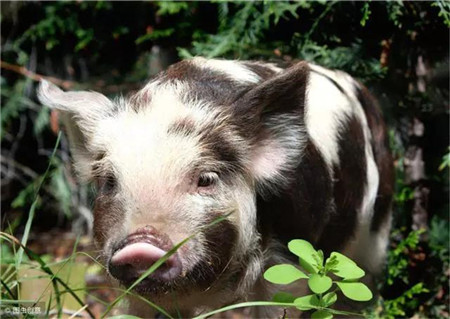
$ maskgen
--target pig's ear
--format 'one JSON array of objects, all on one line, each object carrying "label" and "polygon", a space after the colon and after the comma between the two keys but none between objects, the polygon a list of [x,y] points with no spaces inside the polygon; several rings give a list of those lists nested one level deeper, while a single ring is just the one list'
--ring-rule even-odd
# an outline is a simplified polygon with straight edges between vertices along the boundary
[{"label": "pig's ear", "polygon": [[38,90],[38,97],[41,103],[53,109],[56,109],[70,114],[78,121],[86,125],[86,127],[81,127],[82,130],[90,130],[89,124],[94,125],[100,119],[105,117],[112,109],[113,104],[108,98],[101,94],[96,92],[86,91],[64,92],[56,86],[44,80],[41,80]]},{"label": "pig's ear", "polygon": [[253,175],[263,186],[278,184],[288,181],[291,172],[298,164],[305,145],[306,135],[304,121],[304,111],[306,88],[308,83],[309,67],[306,62],[300,62],[280,73],[274,77],[261,83],[244,95],[235,106],[235,110],[239,113],[239,117],[244,120],[244,127],[253,141],[251,151],[249,165]]},{"label": "pig's ear", "polygon": [[274,77],[267,80],[261,83],[249,91],[236,102],[234,108],[236,112],[239,116],[244,117],[254,124],[260,122],[261,117],[274,112],[289,112],[290,110],[303,109],[305,101],[306,88],[308,80],[310,69],[307,62],[302,61],[283,71]]},{"label": "pig's ear", "polygon": [[84,91],[70,92],[64,92],[56,86],[42,79],[37,92],[38,98],[42,104],[51,108],[59,111],[59,116],[69,139],[70,148],[74,159],[76,169],[83,179],[88,179],[91,170],[90,167],[92,155],[89,150],[89,142],[99,120],[107,116],[113,110],[113,103],[106,97],[100,93]]}]

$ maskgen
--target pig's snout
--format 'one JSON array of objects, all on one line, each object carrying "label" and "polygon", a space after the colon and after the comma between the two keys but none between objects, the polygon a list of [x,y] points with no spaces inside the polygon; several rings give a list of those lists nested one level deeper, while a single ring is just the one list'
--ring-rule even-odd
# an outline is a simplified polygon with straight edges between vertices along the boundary
[{"label": "pig's snout", "polygon": [[[113,277],[126,284],[131,284],[160,259],[174,246],[168,237],[169,236],[159,233],[150,225],[140,229],[136,232],[130,235],[119,243],[113,251],[112,256],[109,262],[109,271]],[[181,274],[182,266],[177,252],[162,264],[148,277],[154,280],[162,282],[170,281],[176,278]]]}]

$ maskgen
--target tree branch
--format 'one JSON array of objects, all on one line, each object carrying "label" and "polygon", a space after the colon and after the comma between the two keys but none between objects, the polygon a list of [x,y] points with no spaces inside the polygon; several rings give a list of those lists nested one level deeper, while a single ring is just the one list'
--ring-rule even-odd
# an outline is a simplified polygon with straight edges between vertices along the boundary
[{"label": "tree branch", "polygon": [[9,70],[22,75],[35,81],[39,81],[42,79],[44,79],[50,82],[67,90],[68,89],[72,88],[77,85],[77,83],[72,81],[65,80],[59,79],[54,77],[46,76],[33,72],[22,66],[11,64],[0,60],[0,67],[3,69]]},{"label": "tree branch", "polygon": [[[40,81],[42,78],[66,90],[73,89],[74,87],[78,87],[87,88],[92,86],[83,84],[78,83],[78,82],[60,79],[55,77],[47,76],[33,72],[22,66],[11,64],[4,61],[0,60],[0,68],[14,72],[22,75],[35,81]],[[125,91],[130,91],[137,90],[141,87],[141,83],[138,82],[118,85],[105,85],[100,81],[91,87],[96,90],[106,94],[111,94],[120,92]]]}]

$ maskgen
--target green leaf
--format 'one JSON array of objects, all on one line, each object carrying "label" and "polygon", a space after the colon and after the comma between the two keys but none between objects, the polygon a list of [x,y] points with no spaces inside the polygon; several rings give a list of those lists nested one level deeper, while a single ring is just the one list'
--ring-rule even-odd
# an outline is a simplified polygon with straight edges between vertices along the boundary
[{"label": "green leaf", "polygon": [[371,291],[370,290],[365,284],[358,282],[338,282],[336,283],[346,297],[353,300],[358,301],[366,301],[371,300],[373,296]]},{"label": "green leaf", "polygon": [[159,9],[156,13],[158,16],[173,15],[177,14],[181,11],[189,9],[188,8],[188,3],[184,1],[174,1],[176,2],[170,1],[159,1],[158,0],[157,5]]},{"label": "green leaf", "polygon": [[42,107],[44,108],[41,108],[34,122],[34,134],[37,136],[43,132],[43,131],[48,125],[50,121],[50,109],[46,107]]},{"label": "green leaf", "polygon": [[335,255],[328,257],[325,263],[324,269],[324,273],[326,274],[331,270],[333,270],[338,263],[338,262]]},{"label": "green leaf", "polygon": [[292,265],[288,264],[281,264],[273,266],[266,270],[264,274],[264,278],[269,281],[276,284],[289,284],[299,279],[308,278],[308,276],[298,269]]},{"label": "green leaf", "polygon": [[316,261],[317,264],[321,266],[323,265],[324,259],[324,254],[322,250],[318,250],[317,252],[317,256],[314,257]]},{"label": "green leaf", "polygon": [[330,289],[332,285],[332,280],[330,277],[326,276],[322,276],[318,274],[312,274],[308,281],[308,285],[309,287],[313,292],[318,294],[323,293]]},{"label": "green leaf", "polygon": [[321,265],[318,265],[316,259],[320,258],[317,252],[311,244],[307,241],[299,239],[289,241],[288,248],[293,254],[297,255],[300,259],[300,265],[307,271],[313,273],[317,273],[320,269]]},{"label": "green leaf", "polygon": [[135,44],[140,44],[149,40],[153,40],[161,38],[165,38],[171,36],[175,31],[175,29],[173,28],[169,28],[167,29],[155,30],[150,33],[147,33],[141,36],[135,40]]},{"label": "green leaf", "polygon": [[324,307],[328,307],[334,304],[337,300],[337,294],[334,292],[330,292],[323,296],[322,301]]},{"label": "green leaf", "polygon": [[363,7],[362,10],[363,16],[360,21],[361,26],[365,27],[367,20],[368,20],[371,13],[371,11],[369,7],[369,3],[367,2],[365,2]]},{"label": "green leaf", "polygon": [[314,319],[329,319],[333,318],[333,316],[329,311],[325,310],[319,310],[312,313],[311,318]]},{"label": "green leaf", "polygon": [[276,293],[275,294],[272,299],[272,301],[276,302],[287,303],[293,303],[295,299],[295,297],[290,293],[281,291]]},{"label": "green leaf", "polygon": [[357,264],[349,258],[337,252],[332,252],[329,258],[335,258],[338,263],[331,269],[334,274],[345,279],[357,279],[363,277],[365,274],[364,270],[357,266]]},{"label": "green leaf", "polygon": [[320,306],[318,297],[315,295],[308,295],[306,296],[301,297],[294,299],[294,303],[297,309],[304,310],[316,309]]}]

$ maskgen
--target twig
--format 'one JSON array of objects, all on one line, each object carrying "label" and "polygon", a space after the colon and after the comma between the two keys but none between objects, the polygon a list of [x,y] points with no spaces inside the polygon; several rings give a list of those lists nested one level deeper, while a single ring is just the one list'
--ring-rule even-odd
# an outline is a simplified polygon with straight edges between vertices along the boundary
[{"label": "twig", "polygon": [[18,162],[11,158],[8,158],[2,155],[0,155],[0,162],[2,162],[11,166],[13,166],[18,169],[23,173],[29,177],[33,179],[37,178],[38,176],[38,174],[34,171],[28,167]]},{"label": "twig", "polygon": [[44,79],[67,90],[68,89],[72,88],[77,85],[77,83],[72,81],[65,80],[59,79],[54,77],[46,76],[33,72],[22,66],[11,64],[4,61],[0,60],[0,67],[3,69],[9,70],[14,72],[25,76],[35,81],[39,81],[42,79]]},{"label": "twig", "polygon": [[[11,64],[4,61],[0,60],[0,68],[14,72],[22,75],[35,81],[40,81],[42,78],[50,82],[67,90],[71,89],[75,87],[86,88],[90,85],[83,84],[73,81],[60,79],[55,77],[47,76],[33,72],[26,68],[22,66]],[[139,82],[116,85],[109,85],[101,84],[104,82],[100,82],[90,87],[96,90],[100,91],[106,94],[110,94],[117,93],[124,91],[133,91],[141,88],[141,83]]]}]

